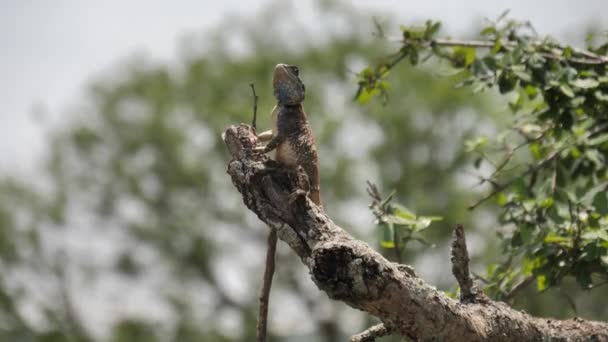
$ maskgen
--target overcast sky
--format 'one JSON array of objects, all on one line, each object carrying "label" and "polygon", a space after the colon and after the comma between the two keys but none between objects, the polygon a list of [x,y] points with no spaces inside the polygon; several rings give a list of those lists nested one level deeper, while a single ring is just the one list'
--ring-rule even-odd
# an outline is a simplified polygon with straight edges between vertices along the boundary
[{"label": "overcast sky", "polygon": [[[178,39],[186,34],[210,29],[229,14],[250,15],[271,1],[266,0],[248,1],[226,0],[219,1],[193,0],[166,1],[156,0],[107,0],[103,1],[71,0],[38,1],[30,0],[0,0],[0,174],[9,171],[31,172],[44,150],[43,128],[32,120],[32,112],[37,108],[49,113],[54,122],[60,121],[62,112],[72,103],[77,103],[83,88],[88,80],[135,53],[143,54],[156,60],[172,60],[176,55]],[[463,31],[472,28],[480,17],[494,17],[509,7],[514,18],[531,20],[540,33],[546,33],[562,38],[573,38],[573,33],[592,23],[608,23],[608,0],[536,0],[500,1],[477,0],[459,1],[435,0],[416,1],[410,0],[384,0],[366,1],[352,1],[358,7],[389,11],[403,21],[431,18],[442,20],[449,29]],[[295,1],[294,6],[309,6],[308,1]],[[304,22],[314,22],[314,18],[305,18]]]}]

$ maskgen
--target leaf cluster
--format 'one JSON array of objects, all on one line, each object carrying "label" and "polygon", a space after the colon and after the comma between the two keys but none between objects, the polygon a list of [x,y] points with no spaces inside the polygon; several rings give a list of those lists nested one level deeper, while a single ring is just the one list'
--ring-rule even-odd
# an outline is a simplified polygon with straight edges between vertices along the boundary
[{"label": "leaf cluster", "polygon": [[507,19],[505,13],[482,30],[478,41],[457,41],[436,38],[440,24],[427,21],[424,27],[402,27],[401,48],[392,61],[363,70],[359,75],[358,101],[365,102],[370,96],[383,94],[389,88],[384,79],[389,71],[408,56],[412,65],[418,64],[420,55],[425,55],[423,61],[432,57],[436,63],[448,65],[463,78],[458,87],[470,87],[474,92],[495,91],[506,97],[513,116],[509,128],[492,138],[481,136],[466,142],[465,149],[476,157],[474,165],[479,171],[480,184],[488,184],[491,191],[469,208],[473,209],[486,200],[494,197],[501,210],[500,218],[504,228],[499,233],[507,262],[489,267],[486,281],[488,291],[496,297],[507,295],[519,284],[535,278],[538,290],[544,290],[561,282],[564,277],[571,276],[586,290],[608,282],[608,89],[608,41],[582,50],[559,43],[548,37],[540,37],[530,24]]},{"label": "leaf cluster", "polygon": [[383,198],[376,185],[369,182],[367,190],[372,200],[370,208],[376,218],[375,223],[382,231],[381,247],[394,250],[398,261],[401,261],[401,253],[406,247],[409,242],[416,241],[428,246],[435,247],[423,239],[420,233],[429,228],[432,222],[442,220],[442,217],[436,216],[418,216],[404,206],[393,201],[394,191],[393,191]]}]

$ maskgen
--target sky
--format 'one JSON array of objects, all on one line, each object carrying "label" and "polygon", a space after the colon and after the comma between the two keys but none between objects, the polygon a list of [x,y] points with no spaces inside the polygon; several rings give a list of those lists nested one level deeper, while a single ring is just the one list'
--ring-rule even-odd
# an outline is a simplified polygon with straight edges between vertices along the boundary
[{"label": "sky", "polygon": [[[227,0],[218,1],[196,0],[163,1],[159,0],[109,0],[103,1],[75,0],[36,1],[32,0],[0,0],[0,146],[0,172],[34,172],[45,152],[45,129],[50,122],[60,125],[69,106],[78,102],[88,81],[133,55],[138,53],[154,60],[169,61],[175,58],[179,39],[189,33],[203,32],[212,28],[228,15],[249,16],[272,1],[266,0],[253,0],[249,1]],[[531,20],[539,32],[546,33],[562,38],[573,38],[573,32],[580,32],[580,28],[595,22],[607,22],[608,4],[605,0],[539,0],[497,1],[479,0],[457,1],[434,0],[418,1],[381,0],[369,1],[358,0],[351,2],[357,7],[390,12],[402,22],[430,18],[442,20],[448,29],[464,32],[471,29],[484,17],[495,17],[508,7],[514,18]],[[310,11],[301,10],[304,22],[315,22]],[[294,1],[294,7],[310,7],[310,1]]]}]

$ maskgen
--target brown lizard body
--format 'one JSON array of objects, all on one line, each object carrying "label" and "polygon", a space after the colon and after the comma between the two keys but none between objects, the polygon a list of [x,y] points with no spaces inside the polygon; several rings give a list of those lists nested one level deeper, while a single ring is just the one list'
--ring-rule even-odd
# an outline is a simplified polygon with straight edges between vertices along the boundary
[{"label": "brown lizard body", "polygon": [[295,65],[279,64],[274,68],[273,81],[274,93],[277,103],[272,112],[272,131],[263,132],[258,136],[261,141],[270,140],[266,146],[259,150],[265,153],[276,150],[275,159],[286,166],[294,168],[301,166],[308,177],[310,183],[309,196],[314,203],[321,206],[317,150],[312,131],[302,105],[305,95],[305,87],[299,77],[299,70]]}]

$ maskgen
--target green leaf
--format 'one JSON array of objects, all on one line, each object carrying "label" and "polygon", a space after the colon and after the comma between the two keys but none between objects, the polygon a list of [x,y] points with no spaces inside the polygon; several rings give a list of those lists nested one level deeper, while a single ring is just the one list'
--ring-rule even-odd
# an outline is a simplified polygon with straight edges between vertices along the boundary
[{"label": "green leaf", "polygon": [[443,217],[435,216],[422,216],[417,219],[416,223],[413,228],[417,233],[426,229],[430,226],[432,222],[439,221],[443,220]]},{"label": "green leaf", "polygon": [[541,201],[540,205],[541,207],[546,209],[551,207],[554,203],[554,199],[551,197],[549,197]]},{"label": "green leaf", "polygon": [[503,192],[499,192],[496,197],[497,204],[501,206],[503,206],[507,204],[508,202],[508,198]]},{"label": "green leaf", "polygon": [[525,257],[523,261],[523,268],[522,270],[524,275],[529,276],[533,274],[533,271],[540,267],[542,263],[543,258],[539,257],[536,257],[532,259]]},{"label": "green leaf", "polygon": [[574,93],[572,89],[567,85],[565,84],[561,84],[559,87],[560,91],[565,95],[571,98],[575,97],[574,96]]},{"label": "green leaf", "polygon": [[537,203],[533,200],[527,200],[522,203],[523,208],[527,211],[530,212],[535,208],[536,204]]},{"label": "green leaf", "polygon": [[548,283],[545,275],[541,274],[536,277],[537,286],[537,290],[539,291],[543,291],[544,290],[548,287]]},{"label": "green leaf", "polygon": [[576,159],[580,157],[582,154],[582,152],[575,146],[573,146],[569,151],[572,158]]},{"label": "green leaf", "polygon": [[546,243],[551,244],[553,243],[565,246],[571,246],[572,244],[572,239],[571,237],[561,236],[554,233],[550,233],[542,240]]},{"label": "green leaf", "polygon": [[595,230],[590,230],[582,234],[581,237],[585,240],[589,241],[594,242],[598,240],[608,241],[608,231],[604,229],[593,229]]},{"label": "green leaf", "polygon": [[499,88],[499,92],[502,94],[508,93],[514,89],[517,83],[517,80],[512,74],[507,72],[503,72],[499,77],[497,83]]},{"label": "green leaf", "polygon": [[365,104],[369,102],[373,97],[379,93],[379,91],[375,89],[370,90],[366,88],[363,88],[359,93],[357,97],[357,102],[361,104]]},{"label": "green leaf", "polygon": [[424,36],[424,38],[428,40],[432,38],[439,30],[441,26],[441,22],[433,22],[429,20],[426,23],[426,28]]},{"label": "green leaf", "polygon": [[397,225],[411,226],[415,225],[417,221],[413,219],[408,219],[401,217],[393,215],[391,215],[386,218],[387,222]]},{"label": "green leaf", "polygon": [[490,26],[483,28],[481,32],[479,33],[482,35],[488,35],[495,34],[497,32],[495,27],[493,26]]},{"label": "green leaf", "polygon": [[543,155],[541,151],[540,146],[537,142],[530,144],[530,151],[532,154],[534,158],[538,160],[543,158]]},{"label": "green leaf", "polygon": [[603,157],[598,150],[593,149],[589,149],[585,151],[585,155],[587,159],[591,160],[598,168],[602,168],[604,166]]},{"label": "green leaf", "polygon": [[608,254],[604,255],[600,257],[601,262],[605,264],[607,267],[608,265]]},{"label": "green leaf", "polygon": [[592,146],[596,145],[600,145],[608,141],[608,134],[603,134],[587,141],[587,145]]},{"label": "green leaf", "polygon": [[527,94],[530,99],[534,99],[537,96],[538,92],[538,88],[531,85],[527,85],[525,88],[525,90]]},{"label": "green leaf", "polygon": [[488,143],[488,138],[484,137],[479,137],[465,141],[465,151],[467,152],[471,152],[479,149]]},{"label": "green leaf", "polygon": [[513,71],[516,76],[521,80],[526,82],[530,82],[531,80],[532,79],[530,74],[524,71]]},{"label": "green leaf", "polygon": [[393,207],[393,214],[401,218],[408,220],[415,221],[416,219],[416,215],[407,208],[403,206],[398,204],[394,204]]},{"label": "green leaf", "polygon": [[418,64],[419,58],[418,50],[414,47],[411,47],[409,55],[410,64],[414,66]]},{"label": "green leaf", "polygon": [[605,102],[608,102],[608,93],[605,93],[599,90],[598,90],[594,92],[594,95],[597,100]]},{"label": "green leaf", "polygon": [[583,89],[588,89],[597,87],[600,83],[596,80],[591,78],[581,79],[579,78],[569,83],[576,87]]},{"label": "green leaf", "polygon": [[602,215],[608,215],[608,192],[607,194],[605,190],[600,192],[596,193],[593,199],[592,203],[596,210],[598,212]]},{"label": "green leaf", "polygon": [[472,64],[475,59],[476,54],[476,50],[474,48],[460,47],[456,47],[458,48],[454,48],[454,57],[461,61],[462,61],[463,65],[461,66],[467,67]]},{"label": "green leaf", "polygon": [[381,241],[381,246],[384,248],[395,248],[394,235],[394,229],[393,224],[389,222],[390,223],[383,224],[383,237]]},{"label": "green leaf", "polygon": [[421,231],[427,228],[431,225],[432,221],[430,218],[426,217],[419,217],[414,227],[414,230],[417,231]]}]

